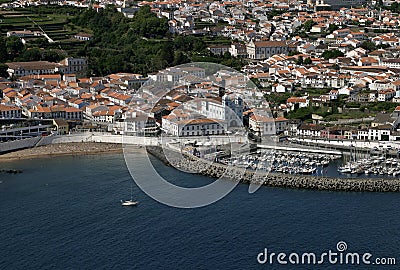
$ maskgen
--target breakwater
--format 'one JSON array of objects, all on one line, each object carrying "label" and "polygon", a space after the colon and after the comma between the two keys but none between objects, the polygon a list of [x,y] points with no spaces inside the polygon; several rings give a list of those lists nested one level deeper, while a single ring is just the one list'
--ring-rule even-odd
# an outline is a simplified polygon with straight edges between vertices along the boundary
[{"label": "breakwater", "polygon": [[146,150],[167,165],[172,165],[184,171],[197,173],[206,176],[217,178],[223,177],[228,180],[259,184],[274,187],[300,189],[329,190],[336,191],[353,191],[358,192],[362,191],[375,192],[400,192],[400,179],[354,178],[340,178],[313,176],[297,175],[291,175],[274,173],[258,172],[211,162],[188,154],[175,153],[170,149],[166,149],[156,146],[147,146]]}]

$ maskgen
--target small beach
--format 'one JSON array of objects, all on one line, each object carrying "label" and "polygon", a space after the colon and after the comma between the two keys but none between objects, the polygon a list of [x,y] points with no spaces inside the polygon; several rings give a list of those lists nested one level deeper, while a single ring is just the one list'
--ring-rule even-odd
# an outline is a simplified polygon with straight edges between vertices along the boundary
[{"label": "small beach", "polygon": [[123,149],[121,144],[105,143],[80,142],[78,143],[66,143],[54,144],[21,150],[0,155],[0,162],[4,162],[11,161],[27,159],[42,158],[58,156],[64,156],[87,155],[103,154],[112,153],[122,153]]}]

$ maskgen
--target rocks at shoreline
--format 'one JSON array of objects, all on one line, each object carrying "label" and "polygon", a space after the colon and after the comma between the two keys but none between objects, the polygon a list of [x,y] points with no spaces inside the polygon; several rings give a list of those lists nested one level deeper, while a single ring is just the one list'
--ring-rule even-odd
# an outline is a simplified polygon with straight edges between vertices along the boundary
[{"label": "rocks at shoreline", "polygon": [[0,170],[0,173],[14,174],[18,174],[24,172],[21,170],[8,169],[10,170],[1,169],[3,170]]},{"label": "rocks at shoreline", "polygon": [[[195,172],[199,174],[211,177],[218,178],[222,177],[229,180],[238,181],[245,183],[254,183],[274,187],[301,189],[328,190],[337,191],[353,191],[358,192],[362,191],[377,192],[400,192],[400,179],[352,178],[338,178],[298,175],[291,175],[251,171],[240,168],[215,163],[192,156],[179,154],[175,155],[168,154],[168,160],[163,153],[167,150],[156,146],[146,146],[148,152],[168,165],[172,164],[185,171]],[[169,153],[174,151],[168,150]]]}]

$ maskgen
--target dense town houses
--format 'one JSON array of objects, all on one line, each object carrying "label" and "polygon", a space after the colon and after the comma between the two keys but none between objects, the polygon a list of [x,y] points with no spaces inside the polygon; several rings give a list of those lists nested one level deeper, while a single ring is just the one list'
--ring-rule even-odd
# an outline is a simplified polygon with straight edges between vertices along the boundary
[{"label": "dense town houses", "polygon": [[[361,128],[353,126],[326,126],[318,124],[296,122],[295,126],[285,117],[245,112],[245,103],[239,89],[229,88],[247,81],[244,77],[234,75],[226,71],[219,71],[215,76],[220,86],[206,81],[204,68],[186,67],[169,69],[158,75],[149,75],[156,79],[175,82],[185,78],[193,83],[183,87],[177,86],[153,107],[143,101],[154,98],[147,92],[137,92],[128,88],[125,79],[130,78],[141,78],[144,82],[144,77],[130,74],[112,74],[104,77],[78,78],[74,75],[69,76],[51,75],[39,75],[23,76],[16,82],[9,82],[2,85],[3,98],[0,110],[2,118],[62,119],[68,121],[88,121],[99,124],[109,126],[108,130],[112,130],[119,134],[156,134],[160,132],[177,136],[205,136],[226,134],[229,130],[243,125],[256,136],[289,135],[293,136],[326,139],[348,139],[368,141],[382,141],[399,140],[400,105],[393,112],[379,113],[371,123]],[[365,102],[381,103],[399,97],[399,78],[393,74],[389,76],[374,70],[371,73],[367,71],[346,75],[348,80],[369,82],[362,85],[370,91]],[[284,114],[312,106],[327,106],[341,96],[356,97],[362,90],[354,91],[350,89],[358,89],[356,86],[329,90],[329,92],[318,97],[306,95],[298,97],[294,96],[290,97],[278,107],[272,108],[275,113],[280,111]],[[298,76],[317,71],[310,67],[295,68],[284,76]],[[221,93],[221,85],[226,85],[225,91]],[[280,58],[281,62],[290,58]],[[137,111],[131,112],[127,111],[133,109]]]},{"label": "dense town houses", "polygon": [[[400,103],[400,35],[396,30],[400,25],[400,16],[391,10],[376,9],[363,0],[341,1],[278,1],[264,2],[247,0],[236,2],[224,2],[218,1],[198,2],[180,1],[144,1],[132,3],[113,2],[124,15],[130,17],[134,16],[141,6],[148,5],[157,16],[167,18],[170,32],[177,34],[215,37],[212,43],[207,43],[208,56],[218,59],[234,57],[244,62],[241,76],[225,69],[213,75],[217,83],[209,81],[204,68],[193,66],[170,67],[158,72],[147,74],[115,73],[100,77],[87,76],[86,71],[89,59],[69,57],[58,63],[43,61],[6,63],[8,72],[13,81],[0,82],[1,97],[1,118],[59,119],[69,122],[85,122],[106,126],[118,134],[155,134],[160,131],[170,135],[201,136],[225,134],[230,130],[244,126],[257,136],[294,136],[326,139],[381,140],[398,140],[400,108],[392,104]],[[247,99],[254,94],[245,87],[250,78],[259,88],[258,94],[271,102],[265,105],[271,109],[272,115],[255,112],[246,107]],[[147,82],[156,82],[164,87],[174,86],[170,92],[160,99],[161,87],[158,92],[144,89]],[[41,36],[41,33],[26,31],[11,31],[6,34],[23,39]],[[78,33],[73,37],[86,43],[94,37],[87,33]],[[346,114],[346,118],[357,114],[350,122],[360,120],[357,124],[340,123],[340,114]],[[87,8],[87,3],[71,1],[66,2],[53,2]],[[103,10],[108,2],[102,1],[90,6],[97,11]],[[19,4],[29,5],[42,3],[24,1]],[[337,121],[326,118],[328,114],[335,115]],[[308,112],[305,117],[295,112]],[[383,1],[387,7],[391,3]]]}]

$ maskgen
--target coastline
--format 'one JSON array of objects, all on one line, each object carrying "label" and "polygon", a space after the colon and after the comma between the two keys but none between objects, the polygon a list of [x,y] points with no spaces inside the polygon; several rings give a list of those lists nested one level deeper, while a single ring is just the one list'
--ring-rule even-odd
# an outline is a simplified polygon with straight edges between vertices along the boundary
[{"label": "coastline", "polygon": [[[335,191],[372,192],[400,192],[400,179],[364,178],[345,178],[284,174],[249,171],[242,168],[233,168],[222,164],[210,162],[188,154],[184,154],[185,158],[178,157],[173,163],[186,171],[194,171],[198,174],[214,178],[218,178],[222,177],[231,181],[237,181],[248,184],[253,183],[274,187],[297,189],[305,189]],[[84,142],[78,142],[74,143],[66,143],[54,144],[21,150],[0,155],[0,163],[39,158],[50,158],[60,156],[76,156],[119,153],[123,153],[123,148],[122,144],[108,143]],[[168,166],[172,166],[165,156],[164,151],[167,150],[157,146],[145,146],[145,150]],[[139,150],[142,147],[131,145]],[[173,153],[176,153],[173,149],[167,149]]]},{"label": "coastline", "polygon": [[[302,175],[295,175],[276,173],[257,172],[234,167],[230,167],[222,164],[213,163],[188,154],[184,154],[185,158],[178,157],[173,163],[186,171],[193,171],[200,175],[216,178],[222,178],[232,181],[237,181],[248,184],[253,183],[271,187],[298,189],[320,190],[331,191],[371,192],[400,192],[400,179],[364,178],[340,178]],[[167,165],[172,166],[165,156],[163,149],[157,146],[145,147],[149,153]],[[174,152],[172,149],[167,150]]]},{"label": "coastline", "polygon": [[89,155],[104,154],[121,153],[123,152],[123,148],[121,144],[107,143],[85,142],[78,142],[74,143],[65,143],[53,144],[32,148],[24,149],[16,151],[3,154],[0,155],[0,162],[10,162],[19,160],[23,160],[39,158],[48,158],[60,156],[76,156]]}]

